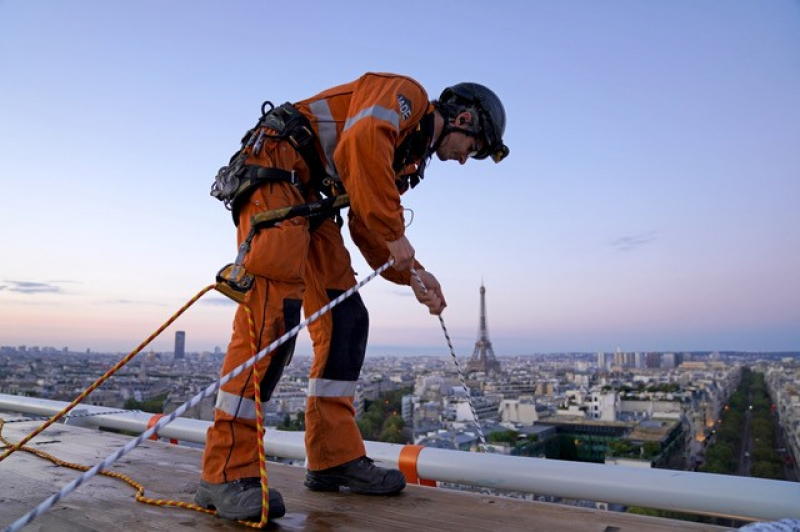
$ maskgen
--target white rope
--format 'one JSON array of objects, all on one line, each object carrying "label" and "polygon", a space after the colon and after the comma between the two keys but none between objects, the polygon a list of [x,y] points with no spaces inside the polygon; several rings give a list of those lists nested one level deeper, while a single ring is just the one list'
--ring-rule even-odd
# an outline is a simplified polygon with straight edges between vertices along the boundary
[{"label": "white rope", "polygon": [[[462,385],[466,392],[469,406],[479,435],[482,451],[487,452],[488,450],[484,433],[480,424],[478,416],[474,406],[469,388],[467,384],[459,363],[449,334],[444,322],[443,318],[440,313],[438,317],[451,354],[457,370],[458,375]],[[410,270],[412,274],[421,288],[423,293],[427,293],[427,289],[417,271],[412,267]]]},{"label": "white rope", "polygon": [[136,438],[65,486],[57,493],[49,497],[32,510],[5,528],[1,532],[17,532],[31,522],[40,516],[63,498],[102,470],[110,466],[117,460],[131,451],[145,440],[160,430],[189,409],[195,406],[204,399],[216,393],[220,386],[232,380],[265,356],[294,337],[303,329],[359,290],[366,284],[393,265],[394,260],[390,260],[354,286],[343,293],[262,350],[250,359],[210,385],[173,412],[162,418],[152,427],[141,434]]}]

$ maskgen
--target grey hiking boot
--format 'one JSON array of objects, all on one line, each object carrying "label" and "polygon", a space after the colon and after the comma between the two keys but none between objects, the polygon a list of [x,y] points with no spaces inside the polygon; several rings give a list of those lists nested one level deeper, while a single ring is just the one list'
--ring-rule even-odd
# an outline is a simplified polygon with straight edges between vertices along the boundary
[{"label": "grey hiking boot", "polygon": [[[261,486],[259,478],[246,478],[222,483],[210,483],[201,480],[200,485],[194,499],[196,504],[208,509],[216,509],[220,516],[228,519],[259,520],[261,516]],[[269,507],[268,518],[271,520],[285,516],[285,507],[282,496],[277,490],[270,488],[268,497]]]},{"label": "grey hiking boot", "polygon": [[340,487],[348,487],[353,493],[376,495],[389,495],[398,493],[403,490],[406,484],[405,477],[399,470],[382,468],[375,466],[373,460],[366,457],[362,457],[350,462],[320,471],[307,471],[304,485],[313,491],[339,491]]}]

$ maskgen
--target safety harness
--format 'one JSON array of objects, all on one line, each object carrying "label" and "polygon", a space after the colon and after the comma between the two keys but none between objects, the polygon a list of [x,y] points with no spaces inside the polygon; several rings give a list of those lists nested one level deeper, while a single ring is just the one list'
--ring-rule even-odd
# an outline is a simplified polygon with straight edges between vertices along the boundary
[{"label": "safety harness", "polygon": [[325,196],[334,196],[344,192],[338,181],[327,176],[322,162],[315,146],[316,136],[309,120],[292,105],[288,102],[276,107],[268,100],[261,105],[261,116],[255,126],[246,132],[241,141],[241,148],[231,157],[229,164],[219,169],[211,188],[211,195],[222,201],[227,209],[231,211],[234,223],[238,226],[238,214],[242,205],[257,187],[266,182],[287,182],[299,188],[304,193],[303,186],[295,172],[276,168],[244,164],[249,156],[257,154],[267,139],[288,141],[301,156],[311,171],[312,183],[313,188]]},{"label": "safety harness", "polygon": [[[256,233],[287,219],[299,216],[309,218],[312,231],[326,219],[332,217],[341,225],[340,209],[349,206],[349,199],[339,177],[327,175],[316,147],[317,139],[309,119],[288,102],[276,107],[268,100],[261,105],[261,116],[255,126],[246,132],[241,141],[241,147],[231,158],[229,164],[218,171],[211,189],[211,195],[223,202],[226,208],[232,212],[234,223],[238,226],[240,208],[256,188],[266,182],[287,182],[297,187],[304,193],[304,187],[294,172],[276,168],[244,164],[249,156],[259,153],[266,139],[288,141],[301,156],[310,170],[311,176],[310,184],[317,193],[323,196],[321,200],[261,213],[252,217],[250,231],[239,247],[235,262],[224,267],[217,274],[217,289],[240,304],[255,279],[243,269],[243,263]],[[431,112],[423,118],[412,133],[396,148],[392,167],[397,177],[395,183],[401,193],[418,185],[423,177],[427,160],[430,155],[429,146],[433,131],[434,116]]]},{"label": "safety harness", "polygon": [[[346,193],[339,177],[328,175],[316,147],[317,138],[309,119],[288,102],[276,107],[268,100],[261,105],[261,116],[255,126],[246,132],[241,141],[241,147],[231,158],[228,164],[219,169],[211,188],[211,195],[222,201],[227,209],[231,211],[234,222],[238,227],[238,213],[243,204],[256,188],[265,182],[287,182],[299,188],[304,193],[304,187],[294,172],[276,168],[244,164],[249,156],[257,154],[261,150],[265,139],[286,140],[297,150],[310,170],[312,188],[323,197],[333,197]],[[396,186],[401,193],[416,186],[423,179],[426,163],[433,151],[429,147],[433,132],[434,117],[432,113],[425,115],[416,128],[396,149],[392,167],[397,175]]]}]

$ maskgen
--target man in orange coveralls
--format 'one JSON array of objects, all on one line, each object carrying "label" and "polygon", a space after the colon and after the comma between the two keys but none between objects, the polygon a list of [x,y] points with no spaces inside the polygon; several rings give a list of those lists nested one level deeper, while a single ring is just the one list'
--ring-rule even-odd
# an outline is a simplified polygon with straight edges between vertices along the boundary
[{"label": "man in orange coveralls", "polygon": [[[461,83],[445,89],[438,100],[430,101],[424,89],[411,78],[392,74],[368,73],[355,81],[332,88],[305,100],[263,112],[262,120],[243,138],[242,148],[217,177],[235,175],[236,191],[211,192],[233,209],[240,244],[249,232],[251,217],[260,212],[319,200],[324,195],[350,194],[348,223],[352,238],[369,264],[376,268],[392,258],[396,261],[382,276],[398,284],[411,285],[418,300],[437,316],[447,306],[438,281],[415,260],[414,249],[404,234],[405,225],[400,195],[422,179],[425,164],[434,153],[439,159],[466,162],[469,157],[499,161],[509,153],[502,139],[505,127],[505,111],[496,94],[481,84]],[[354,394],[365,355],[369,315],[357,292],[308,327],[316,353],[310,374],[305,435],[308,465],[305,486],[316,491],[338,491],[342,486],[361,494],[395,494],[406,486],[401,471],[376,467],[368,457],[355,419]],[[258,351],[299,323],[301,304],[307,317],[357,283],[335,216],[320,221],[298,217],[257,233],[243,265],[255,280],[245,299],[256,324],[256,344]],[[203,461],[202,481],[195,499],[200,506],[216,508],[220,516],[232,519],[258,518],[261,509],[253,369],[222,386],[217,397],[214,424],[208,431]],[[240,305],[235,316],[232,338],[222,368],[223,375],[253,356],[246,312]],[[268,401],[295,347],[290,341],[259,361],[262,401]],[[280,493],[270,488],[269,517],[281,517],[286,512]],[[411,281],[410,268],[415,267],[427,289],[427,294]]]}]

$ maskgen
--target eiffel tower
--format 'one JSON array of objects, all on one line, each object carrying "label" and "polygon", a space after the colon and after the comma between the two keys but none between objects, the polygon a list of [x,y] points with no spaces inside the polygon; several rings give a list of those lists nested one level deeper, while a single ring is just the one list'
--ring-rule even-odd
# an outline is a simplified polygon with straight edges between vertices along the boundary
[{"label": "eiffel tower", "polygon": [[480,308],[480,317],[479,336],[473,353],[467,364],[467,374],[478,372],[482,372],[488,375],[491,372],[501,372],[500,364],[496,358],[490,341],[488,335],[486,314],[485,293],[485,288],[482,282],[480,290],[481,299]]}]

